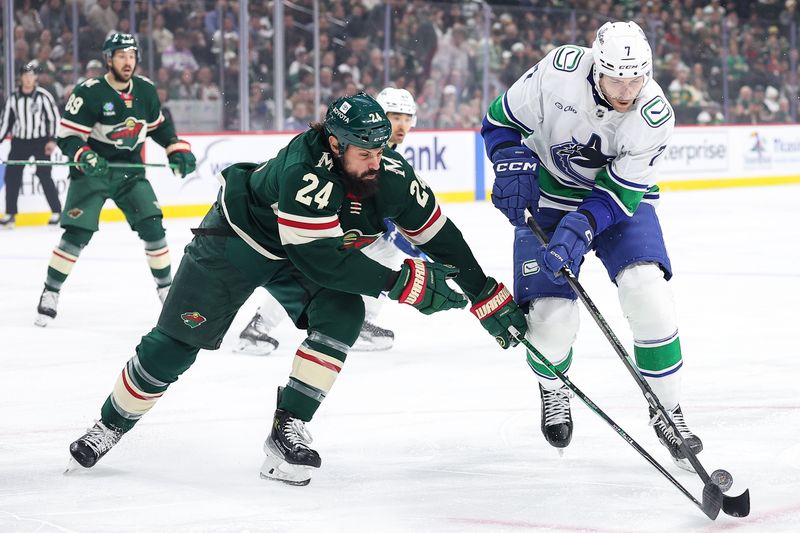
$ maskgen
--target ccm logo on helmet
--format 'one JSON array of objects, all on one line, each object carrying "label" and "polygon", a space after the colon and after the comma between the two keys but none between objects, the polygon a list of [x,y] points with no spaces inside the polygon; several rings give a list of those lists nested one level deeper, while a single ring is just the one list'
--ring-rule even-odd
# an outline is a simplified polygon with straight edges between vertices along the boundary
[{"label": "ccm logo on helmet", "polygon": [[532,171],[536,169],[536,162],[527,162],[513,161],[515,162],[505,163],[504,162],[496,164],[495,171],[499,172],[510,171],[524,171],[528,170]]}]

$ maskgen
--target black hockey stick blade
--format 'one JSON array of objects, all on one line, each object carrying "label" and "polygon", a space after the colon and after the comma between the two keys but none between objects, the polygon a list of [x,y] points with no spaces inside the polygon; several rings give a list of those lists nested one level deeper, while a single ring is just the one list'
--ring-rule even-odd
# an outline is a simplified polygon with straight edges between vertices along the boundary
[{"label": "black hockey stick blade", "polygon": [[702,503],[701,510],[712,520],[716,519],[723,505],[723,494],[719,486],[711,481],[708,481],[703,488],[702,497]]},{"label": "black hockey stick blade", "polygon": [[749,515],[750,509],[749,489],[747,489],[740,495],[734,497],[723,495],[722,500],[722,509],[725,514],[735,517],[745,517]]}]

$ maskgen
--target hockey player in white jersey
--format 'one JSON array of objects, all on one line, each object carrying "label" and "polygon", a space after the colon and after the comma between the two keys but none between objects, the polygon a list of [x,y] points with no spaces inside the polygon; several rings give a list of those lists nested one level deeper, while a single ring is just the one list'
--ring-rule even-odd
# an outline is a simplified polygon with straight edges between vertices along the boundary
[{"label": "hockey player in white jersey", "polygon": [[[695,453],[702,451],[702,442],[687,428],[679,403],[682,356],[673,301],[667,282],[673,274],[655,208],[658,199],[657,172],[674,128],[674,114],[661,88],[652,77],[652,53],[643,30],[634,22],[607,22],[598,31],[591,49],[570,44],[552,50],[492,103],[484,119],[482,133],[496,175],[492,193],[493,204],[516,226],[514,251],[515,299],[527,309],[528,341],[564,374],[570,369],[579,322],[577,297],[558,271],[567,264],[577,276],[585,253],[593,249],[617,287],[620,303],[633,333],[636,364]],[[549,444],[562,449],[570,443],[573,430],[568,389],[529,352],[528,363],[538,378],[542,403],[541,429]],[[658,437],[679,466],[690,469],[676,437],[651,409],[649,417]],[[525,222],[527,209],[550,237],[548,246],[541,246]]]},{"label": "hockey player in white jersey", "polygon": [[[251,320],[240,334],[238,344],[234,351],[256,355],[266,355],[272,352],[278,347],[279,341],[270,335],[287,314],[271,294],[266,293],[260,306]],[[387,87],[378,94],[376,99],[386,113],[392,125],[392,135],[389,141],[389,147],[395,150],[405,139],[408,133],[416,124],[416,104],[409,90]],[[387,230],[382,237],[363,249],[370,258],[388,267],[398,268],[406,256],[424,258],[424,254],[410,243],[396,228],[388,218],[385,222]],[[383,302],[383,296],[376,298],[364,296],[365,310],[365,319],[359,336],[351,350],[356,351],[381,351],[390,349],[393,345],[394,335],[393,331],[380,327],[375,323]]]}]

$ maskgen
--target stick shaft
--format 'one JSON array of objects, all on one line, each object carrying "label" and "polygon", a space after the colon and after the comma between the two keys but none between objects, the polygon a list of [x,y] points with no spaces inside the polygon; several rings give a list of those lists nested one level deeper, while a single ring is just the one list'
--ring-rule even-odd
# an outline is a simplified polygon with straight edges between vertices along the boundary
[{"label": "stick shaft", "polygon": [[[79,166],[81,163],[66,161],[62,162],[45,160],[12,160],[8,161],[0,161],[0,164],[11,166],[26,166],[30,165],[41,166]],[[173,168],[173,165],[165,163],[116,163],[110,162],[107,167],[112,168]]]}]

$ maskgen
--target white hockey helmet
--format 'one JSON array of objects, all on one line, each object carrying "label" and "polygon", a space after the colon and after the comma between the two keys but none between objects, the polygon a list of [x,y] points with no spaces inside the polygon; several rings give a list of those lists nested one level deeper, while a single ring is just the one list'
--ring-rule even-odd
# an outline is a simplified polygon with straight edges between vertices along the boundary
[{"label": "white hockey helmet", "polygon": [[601,75],[617,78],[627,78],[644,76],[646,84],[652,75],[652,52],[646,36],[640,26],[632,21],[627,22],[607,22],[598,29],[595,40],[592,46],[592,53],[594,62],[593,75],[595,83],[599,90],[599,80]]},{"label": "white hockey helmet", "polygon": [[417,107],[413,97],[409,91],[405,89],[399,89],[391,87],[386,87],[377,95],[376,100],[383,109],[385,113],[399,113],[411,115],[412,119],[411,124],[412,127],[416,126],[417,118],[416,113]]}]

